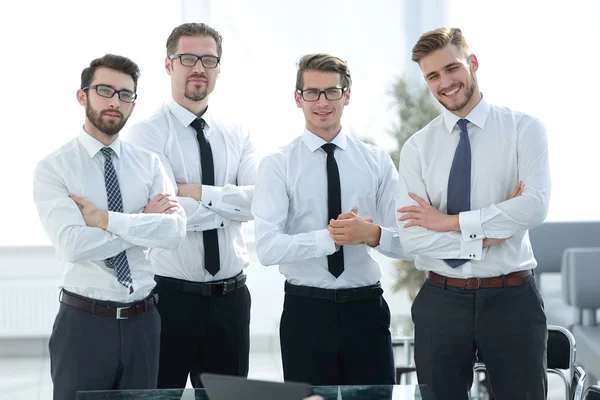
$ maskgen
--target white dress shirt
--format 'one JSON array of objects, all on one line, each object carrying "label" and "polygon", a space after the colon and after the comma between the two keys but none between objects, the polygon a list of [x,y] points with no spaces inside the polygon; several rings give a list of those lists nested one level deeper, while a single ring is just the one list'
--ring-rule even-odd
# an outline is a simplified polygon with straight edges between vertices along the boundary
[{"label": "white dress shirt", "polygon": [[[202,116],[206,123],[204,133],[211,145],[214,162],[215,186],[202,185],[202,201],[187,197],[177,197],[187,215],[187,235],[181,247],[175,251],[153,249],[149,254],[156,274],[189,281],[203,282],[233,277],[249,264],[247,248],[242,233],[242,223],[252,219],[251,206],[254,189],[254,183],[258,162],[254,147],[247,131],[238,126],[213,117],[209,108]],[[195,129],[191,125],[196,116],[171,99],[147,119],[133,126],[126,139],[157,154],[163,163],[173,184],[197,183],[202,183],[200,153]],[[220,270],[214,277],[204,269],[204,248],[202,231],[217,229],[220,255]]]},{"label": "white dress shirt", "polygon": [[[305,129],[303,134],[281,150],[265,158],[260,164],[252,210],[255,220],[257,255],[263,265],[279,265],[280,271],[291,284],[327,288],[348,288],[365,286],[377,283],[381,277],[380,268],[372,256],[372,248],[365,244],[343,246],[344,258],[344,272],[336,279],[328,270],[327,255],[335,253],[336,247],[327,230],[329,219],[327,196],[327,185],[326,152],[320,147],[327,142]],[[395,211],[398,175],[389,155],[383,150],[347,136],[343,128],[332,142],[337,147],[334,153],[340,175],[342,212],[349,212],[354,206],[358,206],[358,215],[363,218],[370,218],[381,227],[381,240],[377,249],[384,254],[396,258],[406,258],[401,248],[395,216]]]},{"label": "white dress shirt", "polygon": [[[103,211],[108,209],[104,175],[105,156],[99,151],[105,146],[82,129],[78,137],[44,158],[37,165],[34,177],[34,198],[41,222],[65,268],[61,288],[94,299],[121,302],[133,302],[147,297],[155,285],[151,264],[146,258],[146,249],[153,247],[177,249],[185,235],[185,214],[182,209],[172,214],[144,214],[143,209],[159,193],[175,193],[158,156],[117,139],[109,146],[114,152],[112,159],[119,183],[123,205],[123,213],[109,211],[107,230],[87,226],[77,205],[68,195],[73,194],[90,201]],[[126,253],[133,281],[133,293],[117,281],[115,270],[106,266],[104,260],[122,252]]]},{"label": "white dress shirt", "polygon": [[[483,98],[465,119],[470,121],[467,127],[472,152],[471,189],[471,210],[459,214],[460,232],[436,232],[420,227],[403,228],[404,222],[400,223],[400,236],[403,247],[407,252],[416,255],[416,267],[450,277],[490,277],[533,268],[537,265],[529,241],[528,230],[542,223],[547,215],[551,188],[546,131],[540,121],[530,116],[502,107],[491,105]],[[398,207],[417,205],[407,194],[411,191],[443,212],[447,212],[447,192],[449,173],[460,135],[457,123],[460,117],[444,109],[442,114],[406,142],[400,156],[400,191],[398,197]],[[505,243],[483,248],[483,238],[509,238]],[[523,195],[509,200],[509,196],[520,179],[524,183]],[[448,266],[443,260],[450,258],[471,260],[455,269]]]}]

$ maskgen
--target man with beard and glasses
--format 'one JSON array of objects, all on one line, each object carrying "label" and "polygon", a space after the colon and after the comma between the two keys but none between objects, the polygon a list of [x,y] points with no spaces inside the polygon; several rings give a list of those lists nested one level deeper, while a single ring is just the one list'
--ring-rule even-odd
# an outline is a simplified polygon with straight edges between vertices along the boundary
[{"label": "man with beard and glasses", "polygon": [[34,178],[34,198],[41,222],[64,266],[59,309],[49,343],[54,398],[64,400],[75,399],[78,390],[141,389],[156,388],[161,324],[156,307],[156,298],[151,292],[155,285],[152,268],[144,253],[151,247],[175,249],[181,244],[186,232],[185,213],[171,193],[175,191],[160,161],[156,155],[120,140],[118,134],[134,109],[139,70],[136,64],[124,57],[108,54],[91,62],[81,75],[81,88],[77,92],[77,100],[86,109],[86,119],[77,137],[43,159],[37,165]]},{"label": "man with beard and glasses", "polygon": [[398,199],[401,242],[404,250],[416,256],[416,267],[427,272],[427,279],[412,306],[412,315],[415,326],[415,359],[419,383],[431,386],[438,399],[467,400],[473,377],[473,366],[477,356],[485,361],[495,399],[545,399],[547,391],[546,366],[546,348],[547,328],[543,304],[532,274],[536,264],[527,231],[542,223],[547,215],[551,187],[546,130],[540,121],[526,114],[488,103],[480,91],[476,75],[479,65],[477,57],[470,52],[462,32],[456,28],[441,28],[422,35],[412,50],[412,59],[419,64],[431,92],[444,108],[441,114],[406,142],[400,156],[400,190]]},{"label": "man with beard and glasses", "polygon": [[281,318],[280,337],[284,375],[285,380],[309,382],[314,385],[393,385],[395,378],[390,331],[390,312],[380,284],[381,270],[373,255],[374,249],[393,258],[407,258],[400,247],[395,212],[398,174],[389,155],[384,150],[352,138],[341,124],[343,111],[350,101],[352,79],[346,61],[332,55],[320,53],[306,55],[299,60],[294,94],[295,104],[303,113],[306,122],[302,135],[280,150],[264,158],[260,165],[252,209],[255,219],[257,255],[263,265],[279,265],[279,270],[286,277],[284,308]]},{"label": "man with beard and glasses", "polygon": [[219,77],[222,52],[222,37],[216,30],[203,23],[185,23],[175,28],[167,39],[165,65],[166,72],[171,78],[171,98],[151,116],[133,127],[128,137],[132,142],[157,154],[162,161],[172,182],[177,185],[177,198],[187,214],[187,237],[178,250],[153,249],[149,255],[156,274],[156,291],[162,299],[158,307],[163,323],[158,384],[159,388],[184,388],[189,374],[193,387],[201,387],[200,374],[205,372],[232,375],[247,376],[249,363],[250,294],[245,284],[246,277],[242,270],[250,263],[242,231],[243,222],[252,219],[250,208],[253,195],[257,158],[253,144],[246,130],[217,116],[212,107],[208,107],[209,98]]}]

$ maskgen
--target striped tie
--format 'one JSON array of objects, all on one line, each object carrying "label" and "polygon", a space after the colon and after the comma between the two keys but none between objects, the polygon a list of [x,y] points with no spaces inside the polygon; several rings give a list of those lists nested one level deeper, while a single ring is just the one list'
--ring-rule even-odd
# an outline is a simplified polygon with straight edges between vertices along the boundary
[{"label": "striped tie", "polygon": [[[106,193],[107,191],[108,207],[109,211],[118,212],[123,212],[123,205],[117,175],[112,162],[112,149],[108,147],[103,147],[101,151],[105,158],[104,170]],[[104,260],[107,266],[115,270],[118,282],[131,289],[132,285],[132,278],[125,250],[115,256]]]}]

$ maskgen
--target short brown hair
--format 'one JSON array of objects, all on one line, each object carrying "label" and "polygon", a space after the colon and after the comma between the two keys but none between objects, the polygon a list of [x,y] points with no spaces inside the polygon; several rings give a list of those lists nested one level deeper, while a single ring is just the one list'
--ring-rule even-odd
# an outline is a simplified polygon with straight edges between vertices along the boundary
[{"label": "short brown hair", "polygon": [[182,37],[193,37],[197,36],[204,37],[211,37],[215,40],[217,47],[217,52],[219,59],[222,55],[222,37],[218,31],[204,23],[184,23],[173,29],[167,40],[166,44],[167,56],[173,55],[177,50],[179,39]]},{"label": "short brown hair", "polygon": [[443,48],[450,44],[455,44],[464,56],[469,56],[469,48],[465,38],[459,28],[453,28],[443,27],[424,33],[419,39],[412,50],[412,61],[419,63],[426,56],[435,51]]},{"label": "short brown hair", "polygon": [[303,87],[303,72],[309,70],[339,73],[342,87],[347,88],[351,87],[352,82],[350,72],[346,61],[329,54],[319,53],[317,54],[309,54],[302,57],[298,63],[298,67],[296,85],[296,90],[301,90]]},{"label": "short brown hair", "polygon": [[103,67],[109,68],[129,75],[131,76],[134,82],[134,93],[137,88],[137,84],[140,74],[139,66],[131,60],[122,56],[111,54],[107,54],[102,57],[92,60],[89,66],[82,71],[81,76],[81,89],[82,89],[90,85],[93,80],[95,72],[98,68]]}]

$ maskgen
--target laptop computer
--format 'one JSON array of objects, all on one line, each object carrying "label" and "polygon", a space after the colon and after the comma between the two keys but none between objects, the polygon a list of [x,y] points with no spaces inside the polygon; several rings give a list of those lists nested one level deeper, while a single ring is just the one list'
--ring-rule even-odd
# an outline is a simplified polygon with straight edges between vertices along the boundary
[{"label": "laptop computer", "polygon": [[205,373],[200,376],[202,383],[210,400],[301,400],[313,394],[310,384],[292,382],[276,382],[253,380],[237,376],[222,375]]}]

